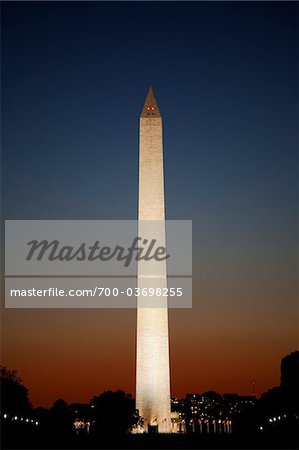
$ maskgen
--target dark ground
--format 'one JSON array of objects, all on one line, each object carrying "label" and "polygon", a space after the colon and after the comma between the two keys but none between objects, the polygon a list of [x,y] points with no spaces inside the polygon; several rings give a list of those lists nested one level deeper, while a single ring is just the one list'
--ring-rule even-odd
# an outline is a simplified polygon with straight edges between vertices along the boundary
[{"label": "dark ground", "polygon": [[287,449],[298,450],[298,434],[293,430],[283,430],[273,433],[267,433],[263,432],[249,435],[240,435],[236,434],[228,435],[202,435],[198,434],[176,435],[125,435],[121,436],[100,434],[95,436],[85,434],[68,436],[58,436],[53,428],[53,434],[43,435],[37,430],[7,428],[6,425],[2,430],[2,449],[116,449],[158,449],[238,449]]}]

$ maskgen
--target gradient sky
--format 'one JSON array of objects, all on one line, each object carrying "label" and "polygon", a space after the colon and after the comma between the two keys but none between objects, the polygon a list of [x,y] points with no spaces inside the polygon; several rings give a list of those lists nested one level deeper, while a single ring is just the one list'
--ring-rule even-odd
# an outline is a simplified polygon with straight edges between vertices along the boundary
[{"label": "gradient sky", "polygon": [[[153,85],[164,122],[167,219],[193,219],[193,309],[170,311],[170,331],[172,395],[211,390],[249,394],[254,379],[258,395],[278,383],[280,358],[297,347],[296,266],[297,200],[297,129],[298,113],[297,58],[298,4],[285,2],[208,2],[103,3],[99,2],[2,2],[3,201],[5,219],[135,219],[137,212],[138,119],[149,84]],[[17,369],[28,387],[33,404],[48,406],[59,396],[70,402],[85,401],[107,389],[121,388],[134,394],[135,374],[135,330],[136,312],[132,310],[2,310],[2,364]]]}]

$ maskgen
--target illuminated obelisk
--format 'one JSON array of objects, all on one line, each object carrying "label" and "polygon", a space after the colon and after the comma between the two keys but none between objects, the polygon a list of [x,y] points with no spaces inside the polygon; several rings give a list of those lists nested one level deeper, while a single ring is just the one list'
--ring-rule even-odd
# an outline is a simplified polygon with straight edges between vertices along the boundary
[{"label": "illuminated obelisk", "polygon": [[[143,431],[150,432],[169,433],[171,429],[170,408],[170,376],[169,353],[168,316],[167,297],[156,296],[150,297],[138,298],[137,317],[136,394],[136,407],[143,420]],[[165,245],[165,212],[164,189],[163,149],[162,134],[162,118],[151,87],[150,86],[140,118],[139,153],[139,189],[138,206],[139,236],[144,237],[147,231],[153,233],[160,244]],[[147,267],[138,262],[138,287],[141,289],[145,288],[162,289],[167,287],[166,263],[153,263],[152,268]]]}]

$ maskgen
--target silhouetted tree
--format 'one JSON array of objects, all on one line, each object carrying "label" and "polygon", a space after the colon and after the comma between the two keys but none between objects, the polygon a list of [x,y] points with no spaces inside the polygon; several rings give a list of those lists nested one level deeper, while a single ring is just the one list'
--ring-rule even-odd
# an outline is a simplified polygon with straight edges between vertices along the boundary
[{"label": "silhouetted tree", "polygon": [[113,392],[111,391],[107,391],[96,397],[91,400],[91,404],[94,408],[93,411],[95,422],[95,432],[102,434],[108,433],[119,434],[125,434],[135,421],[135,402],[130,395],[121,390]]},{"label": "silhouetted tree", "polygon": [[73,427],[72,413],[66,401],[62,399],[57,399],[53,404],[49,411],[48,419],[49,421],[49,426],[52,431],[54,436],[58,436],[60,438],[67,438],[72,435]]},{"label": "silhouetted tree", "polygon": [[77,419],[76,418],[88,420],[91,418],[91,408],[89,404],[87,403],[74,403],[69,405],[70,411],[71,409],[73,419]]},{"label": "silhouetted tree", "polygon": [[5,367],[0,366],[0,371],[1,393],[1,409],[3,413],[14,414],[24,414],[30,412],[32,409],[29,399],[28,394],[28,389],[22,383],[22,381],[18,374],[16,370],[10,370]]},{"label": "silhouetted tree", "polygon": [[45,408],[41,407],[38,407],[34,409],[34,418],[39,422],[40,426],[40,427],[44,432],[45,425],[49,420],[49,410]]}]

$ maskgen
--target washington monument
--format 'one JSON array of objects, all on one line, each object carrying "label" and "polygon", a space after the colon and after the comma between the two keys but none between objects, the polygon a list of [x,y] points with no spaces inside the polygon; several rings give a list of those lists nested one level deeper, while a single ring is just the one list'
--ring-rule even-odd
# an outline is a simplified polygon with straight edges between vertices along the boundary
[{"label": "washington monument", "polygon": [[[169,356],[168,307],[167,297],[152,296],[154,297],[139,297],[137,308],[136,402],[136,406],[143,421],[142,432],[152,432],[167,433],[171,432],[170,405],[170,377]],[[140,118],[139,151],[139,178],[138,211],[139,234],[143,237],[149,233],[156,238],[160,245],[165,245],[165,212],[164,189],[163,149],[162,134],[162,118],[151,87],[150,87],[146,97]],[[167,276],[166,263],[153,263],[150,267],[138,261],[138,288],[145,288],[162,289],[167,287]]]}]

